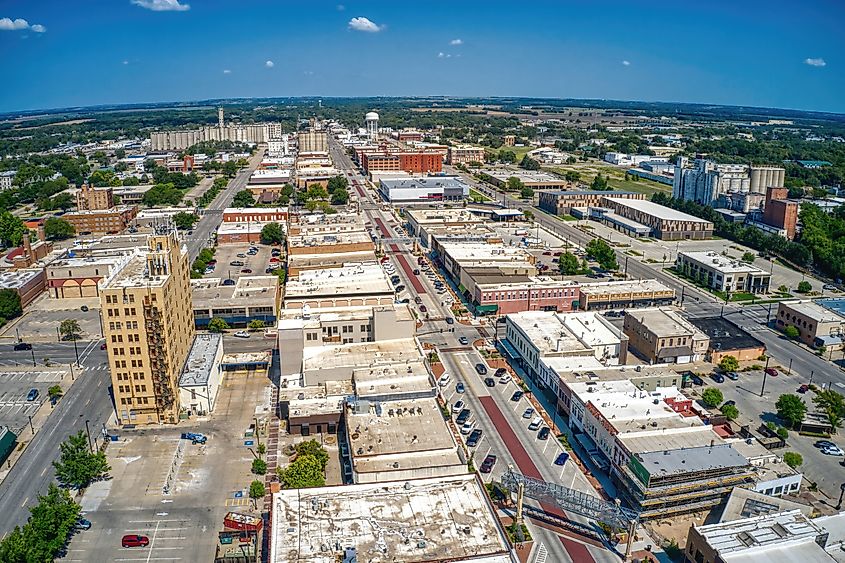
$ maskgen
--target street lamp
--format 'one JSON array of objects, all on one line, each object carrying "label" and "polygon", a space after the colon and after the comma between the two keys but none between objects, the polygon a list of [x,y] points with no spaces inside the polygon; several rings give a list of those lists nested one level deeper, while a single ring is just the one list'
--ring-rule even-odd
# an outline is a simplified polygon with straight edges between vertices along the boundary
[{"label": "street lamp", "polygon": [[762,383],[760,394],[760,397],[763,397],[764,394],[767,377],[767,372],[770,358],[767,355],[766,361]]},{"label": "street lamp", "polygon": [[843,502],[843,496],[845,496],[845,482],[843,482],[840,486],[840,495],[838,503],[836,507],[836,510],[840,510]]},{"label": "street lamp", "polygon": [[90,450],[92,454],[94,453],[94,449],[93,444],[91,440],[89,424],[90,421],[87,419],[85,420],[86,430],[87,436]]}]

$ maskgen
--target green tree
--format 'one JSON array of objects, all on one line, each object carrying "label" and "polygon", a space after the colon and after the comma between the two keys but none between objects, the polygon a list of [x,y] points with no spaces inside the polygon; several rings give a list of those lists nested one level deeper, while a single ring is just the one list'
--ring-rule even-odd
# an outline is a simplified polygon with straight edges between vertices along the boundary
[{"label": "green tree", "polygon": [[780,293],[787,293],[790,291],[789,290],[788,286],[781,284],[783,285],[778,286],[777,291]]},{"label": "green tree", "polygon": [[597,261],[602,269],[612,271],[618,269],[618,265],[615,252],[608,243],[601,239],[592,239],[587,245],[585,249],[588,256]]},{"label": "green tree", "polygon": [[526,170],[539,170],[541,166],[539,162],[526,154],[521,161],[519,165],[522,168]]},{"label": "green tree", "polygon": [[161,206],[177,206],[182,200],[183,196],[183,192],[175,187],[172,183],[159,183],[146,192],[142,199],[142,203],[146,206],[150,207]]},{"label": "green tree", "polygon": [[498,160],[503,163],[516,163],[516,152],[509,150],[500,150],[498,154]]},{"label": "green tree", "polygon": [[285,235],[282,226],[276,222],[270,222],[263,227],[260,234],[260,239],[262,244],[271,245],[283,245],[285,242]]},{"label": "green tree", "polygon": [[558,265],[560,273],[564,275],[577,275],[580,271],[580,264],[576,255],[570,252],[563,252],[558,259]]},{"label": "green tree", "polygon": [[63,340],[77,340],[81,335],[81,329],[79,323],[76,319],[66,319],[60,322],[59,331]]},{"label": "green tree", "polygon": [[800,336],[800,332],[798,328],[792,325],[788,325],[783,329],[784,335],[791,339],[796,339]]},{"label": "green tree", "polygon": [[229,328],[228,323],[223,319],[218,317],[214,317],[209,321],[208,328],[209,332],[216,333],[221,333]]},{"label": "green tree", "polygon": [[192,229],[194,225],[198,220],[198,216],[193,213],[184,212],[180,212],[175,214],[172,219],[177,228],[183,230],[188,230]]},{"label": "green tree", "polygon": [[523,199],[528,199],[533,198],[534,192],[534,191],[531,187],[527,186],[523,186],[520,191],[520,197]]},{"label": "green tree", "polygon": [[[580,173],[574,170],[569,170],[564,173],[564,177],[566,181],[571,182],[576,182],[580,180]],[[574,156],[569,158],[574,161]]]},{"label": "green tree", "polygon": [[0,542],[0,561],[14,563],[47,562],[52,561],[60,554],[80,517],[81,508],[73,500],[68,492],[51,483],[46,494],[38,497],[38,504],[29,508],[31,515],[27,523],[22,527],[17,527]]},{"label": "green tree", "polygon": [[122,184],[124,186],[137,186],[141,185],[141,181],[138,177],[134,176],[130,176],[128,177],[123,179]]},{"label": "green tree", "polygon": [[794,394],[783,394],[777,399],[776,406],[778,417],[786,422],[790,428],[796,428],[802,422],[807,411],[807,406],[801,398]]},{"label": "green tree", "polygon": [[73,237],[75,234],[75,228],[71,223],[63,219],[56,217],[48,217],[44,223],[44,234],[48,240],[64,240]]},{"label": "green tree", "polygon": [[598,191],[607,191],[611,189],[608,184],[607,177],[603,176],[602,174],[598,174],[593,180],[591,184],[591,189]]},{"label": "green tree", "polygon": [[15,216],[8,211],[2,211],[0,214],[0,243],[6,247],[17,246],[21,244],[23,235],[27,230],[25,224],[20,218]]},{"label": "green tree", "polygon": [[788,466],[792,468],[796,468],[803,464],[803,457],[798,453],[789,451],[783,454],[783,460]]},{"label": "green tree", "polygon": [[337,175],[329,179],[327,185],[327,190],[330,194],[341,190],[346,191],[348,187],[349,183],[346,177],[342,175]]},{"label": "green tree", "polygon": [[524,186],[523,182],[517,177],[512,176],[507,179],[506,189],[509,191],[517,191],[521,192]]},{"label": "green tree", "polygon": [[724,398],[722,392],[718,389],[714,387],[709,387],[702,392],[702,399],[706,406],[711,407],[715,407],[723,403]]},{"label": "green tree", "polygon": [[62,387],[58,385],[54,385],[48,388],[48,396],[52,399],[62,397],[63,393]]},{"label": "green tree", "polygon": [[722,372],[731,372],[739,370],[739,363],[736,357],[730,355],[726,355],[720,360],[719,367]]},{"label": "green tree", "polygon": [[248,329],[253,331],[260,330],[264,328],[265,328],[265,324],[263,320],[257,319],[252,319],[248,324]]},{"label": "green tree", "polygon": [[233,199],[233,207],[252,207],[255,203],[255,199],[251,191],[245,189],[236,193]]},{"label": "green tree", "polygon": [[262,475],[266,474],[267,469],[267,465],[265,461],[261,459],[257,458],[252,461],[251,471],[253,474]]},{"label": "green tree", "polygon": [[818,411],[825,415],[834,432],[842,426],[845,415],[845,398],[837,392],[832,390],[821,390],[816,393],[812,400],[816,406]]},{"label": "green tree", "polygon": [[56,472],[56,478],[62,486],[79,489],[87,486],[93,481],[102,477],[110,470],[104,452],[91,453],[86,435],[82,430],[76,434],[69,436],[67,440],[60,445],[61,452],[59,460],[53,462]]},{"label": "green tree", "polygon": [[808,293],[813,290],[812,289],[812,285],[808,281],[804,280],[804,281],[799,282],[797,286],[796,291],[800,293]]},{"label": "green tree", "polygon": [[307,189],[305,196],[307,200],[324,200],[328,199],[328,191],[322,185],[318,184],[314,184]]},{"label": "green tree", "polygon": [[342,190],[337,190],[331,193],[331,201],[330,199],[332,205],[344,205],[348,203],[349,197],[349,193],[344,189],[340,189]]},{"label": "green tree", "polygon": [[313,456],[320,462],[321,468],[324,471],[329,459],[328,452],[323,448],[321,444],[312,438],[311,440],[306,441],[296,444],[295,449],[299,456]]},{"label": "green tree", "polygon": [[325,478],[320,460],[311,455],[298,456],[287,468],[278,471],[280,480],[287,489],[298,488],[320,487],[325,485]]},{"label": "green tree", "polygon": [[0,319],[9,320],[16,318],[22,314],[22,308],[19,294],[14,289],[0,289]]},{"label": "green tree", "polygon": [[250,485],[249,492],[249,497],[256,500],[264,497],[266,493],[265,489],[265,485],[259,480],[253,480]]},{"label": "green tree", "polygon": [[749,263],[753,263],[756,257],[756,255],[752,252],[745,252],[742,256],[741,261],[744,262]]},{"label": "green tree", "polygon": [[724,416],[729,420],[733,420],[737,419],[739,415],[739,411],[737,407],[733,405],[728,404],[721,407],[721,411]]}]

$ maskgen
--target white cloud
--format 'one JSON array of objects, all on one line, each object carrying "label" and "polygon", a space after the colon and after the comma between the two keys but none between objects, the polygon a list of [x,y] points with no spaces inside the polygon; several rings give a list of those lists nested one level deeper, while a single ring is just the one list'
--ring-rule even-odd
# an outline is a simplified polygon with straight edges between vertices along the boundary
[{"label": "white cloud", "polygon": [[4,18],[0,18],[0,31],[30,30],[37,33],[42,33],[46,32],[46,27],[39,24],[30,25],[26,19],[18,18],[13,20],[10,18],[6,17]]},{"label": "white cloud", "polygon": [[463,44],[463,40],[459,38],[457,38],[450,41],[450,45],[457,46],[459,46]]},{"label": "white cloud", "polygon": [[231,74],[232,71],[229,69],[225,69],[221,72],[223,72],[223,74]]},{"label": "white cloud", "polygon": [[630,66],[631,62],[627,60],[623,60],[622,63],[622,65],[626,66]]},{"label": "white cloud", "polygon": [[822,58],[808,58],[803,62],[809,66],[818,67],[822,67],[826,66],[826,61]]},{"label": "white cloud", "polygon": [[122,63],[124,65],[129,65],[129,61],[127,60],[123,60]]},{"label": "white cloud", "polygon": [[341,4],[338,4],[336,7],[337,11],[344,11],[345,9],[345,5]]},{"label": "white cloud", "polygon": [[181,4],[179,0],[131,0],[131,3],[140,7],[154,11],[186,11],[190,9],[190,5],[186,4]]},{"label": "white cloud", "polygon": [[441,52],[440,51],[437,55],[437,58],[442,58],[440,59],[447,58],[451,58],[452,56],[452,54]]},{"label": "white cloud", "polygon": [[303,71],[303,73],[306,76],[313,76],[314,74],[314,72],[309,70]]},{"label": "white cloud", "polygon": [[273,68],[274,66],[274,62],[271,60],[267,60],[265,63],[265,67],[268,68]]},{"label": "white cloud", "polygon": [[353,17],[348,24],[349,29],[364,32],[375,33],[383,30],[385,26],[377,24],[365,17]]}]

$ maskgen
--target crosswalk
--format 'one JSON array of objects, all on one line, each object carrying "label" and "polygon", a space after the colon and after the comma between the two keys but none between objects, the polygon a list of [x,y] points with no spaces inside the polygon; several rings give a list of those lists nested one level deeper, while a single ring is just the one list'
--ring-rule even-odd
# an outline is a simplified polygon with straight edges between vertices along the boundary
[{"label": "crosswalk", "polygon": [[0,372],[0,384],[7,383],[23,382],[34,383],[52,383],[62,381],[67,372],[63,371],[12,371],[4,370]]}]

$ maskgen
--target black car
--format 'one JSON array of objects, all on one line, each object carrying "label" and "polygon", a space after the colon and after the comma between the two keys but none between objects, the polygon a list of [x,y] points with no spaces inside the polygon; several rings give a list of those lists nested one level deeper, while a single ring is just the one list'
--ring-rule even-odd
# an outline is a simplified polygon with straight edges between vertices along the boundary
[{"label": "black car", "polygon": [[479,375],[486,375],[488,372],[487,367],[483,365],[485,364],[479,363],[475,364],[475,369]]},{"label": "black car", "polygon": [[696,385],[703,386],[704,384],[704,380],[699,376],[695,374],[692,374],[689,376],[691,381]]},{"label": "black car", "polygon": [[395,286],[395,292],[400,292],[406,289],[406,287],[402,284]]},{"label": "black car", "polygon": [[469,447],[475,447],[481,439],[482,433],[482,429],[474,429],[470,434],[467,440],[466,445]]},{"label": "black car", "polygon": [[234,260],[236,261],[231,261],[230,264],[232,266],[240,267],[245,265],[244,262],[239,260]]},{"label": "black car", "polygon": [[458,414],[455,420],[456,424],[460,426],[464,424],[469,418],[472,412],[468,409],[462,409]]},{"label": "black car", "polygon": [[723,383],[725,380],[724,376],[718,373],[715,373],[711,375],[711,377],[715,382],[719,383]]},{"label": "black car", "polygon": [[452,317],[448,317],[445,319],[447,324],[451,325],[454,324],[454,320]]},{"label": "black car", "polygon": [[520,401],[524,394],[522,391],[515,391],[511,397],[510,400],[514,402],[516,402]]},{"label": "black car", "polygon": [[490,454],[485,457],[482,463],[479,470],[483,473],[490,473],[492,470],[497,460],[497,456]]},{"label": "black car", "polygon": [[14,350],[16,351],[27,350],[31,350],[33,346],[29,343],[23,342],[19,342],[14,345]]},{"label": "black car", "polygon": [[538,433],[537,438],[540,440],[547,440],[550,434],[550,429],[547,427],[543,427]]},{"label": "black car", "polygon": [[729,406],[735,406],[736,404],[737,403],[733,400],[727,400],[722,406],[722,407]]},{"label": "black car", "polygon": [[495,377],[500,377],[506,374],[507,373],[507,369],[503,367],[497,368],[494,374]]},{"label": "black car", "polygon": [[495,385],[495,381],[493,378],[487,377],[489,378],[485,378],[484,382],[487,387],[494,387]]}]

